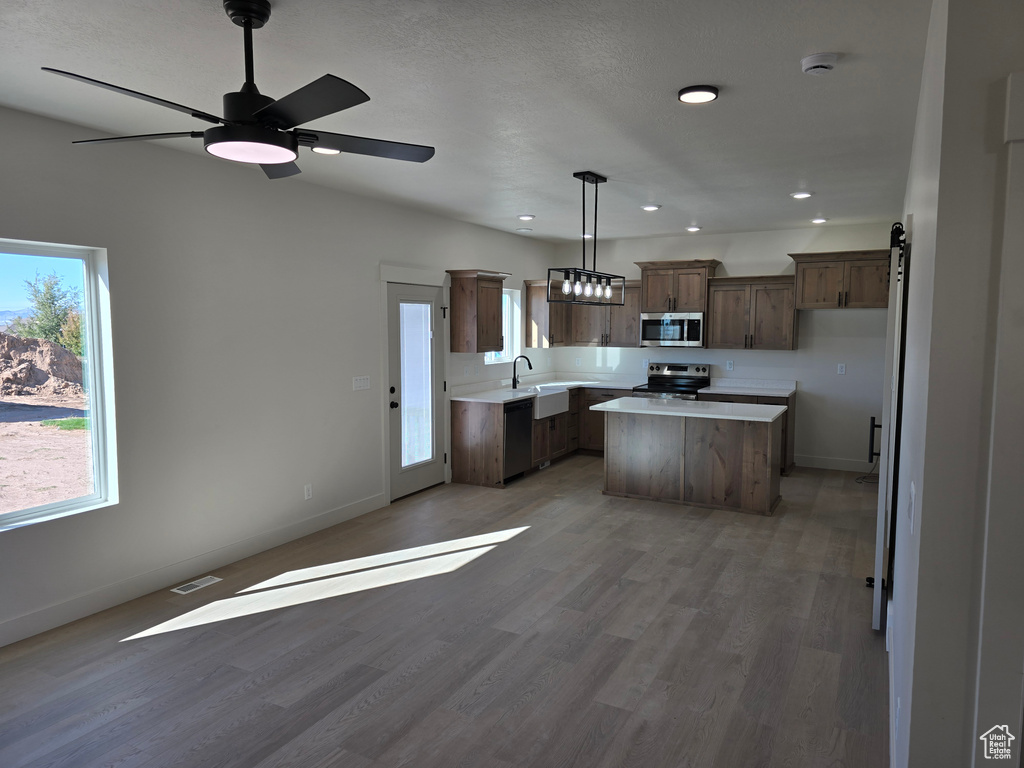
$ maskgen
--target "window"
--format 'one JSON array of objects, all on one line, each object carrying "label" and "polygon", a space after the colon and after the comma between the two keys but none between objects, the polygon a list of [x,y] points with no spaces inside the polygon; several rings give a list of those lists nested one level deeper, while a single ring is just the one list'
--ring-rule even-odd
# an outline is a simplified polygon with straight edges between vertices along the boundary
[{"label": "window", "polygon": [[5,437],[0,445],[0,531],[116,503],[117,495],[110,329],[106,258],[104,250],[0,239],[0,429]]},{"label": "window", "polygon": [[502,332],[505,342],[504,348],[499,352],[485,352],[484,359],[484,364],[505,363],[511,363],[521,352],[521,324],[520,291],[512,289],[503,289],[502,296]]}]

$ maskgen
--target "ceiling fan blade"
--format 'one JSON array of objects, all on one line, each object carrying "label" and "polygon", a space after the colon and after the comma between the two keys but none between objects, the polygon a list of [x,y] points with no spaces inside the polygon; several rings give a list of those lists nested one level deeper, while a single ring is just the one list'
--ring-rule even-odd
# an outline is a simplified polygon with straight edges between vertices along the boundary
[{"label": "ceiling fan blade", "polygon": [[295,162],[289,162],[288,163],[272,164],[261,164],[261,167],[268,178],[273,179],[285,178],[299,174],[301,171]]},{"label": "ceiling fan blade", "polygon": [[220,118],[205,112],[146,94],[73,73],[43,66],[43,71],[50,72],[55,74],[109,90],[125,95],[184,113],[205,121],[217,124],[225,122]]},{"label": "ceiling fan blade", "polygon": [[162,139],[186,137],[195,138],[203,138],[203,132],[174,132],[172,133],[163,133],[125,136],[117,137],[73,141],[72,144],[89,144],[112,143],[131,141],[140,141]]},{"label": "ceiling fan blade", "polygon": [[338,77],[327,74],[255,112],[254,117],[261,122],[283,129],[289,129],[321,117],[332,114],[368,101],[370,97],[356,86]]},{"label": "ceiling fan blade", "polygon": [[346,152],[421,163],[430,159],[435,153],[434,147],[382,140],[334,133],[301,129],[296,132],[299,144],[316,148],[331,149]]}]

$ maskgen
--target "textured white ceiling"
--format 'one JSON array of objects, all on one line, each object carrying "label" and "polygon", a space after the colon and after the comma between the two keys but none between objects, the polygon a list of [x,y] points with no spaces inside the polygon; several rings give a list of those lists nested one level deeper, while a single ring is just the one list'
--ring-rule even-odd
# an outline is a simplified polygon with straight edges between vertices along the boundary
[{"label": "textured white ceiling", "polygon": [[[270,182],[254,167],[254,183],[313,183],[408,204],[495,229],[515,231],[518,213],[536,213],[531,237],[558,240],[579,238],[581,186],[572,172],[590,169],[610,178],[600,189],[599,237],[612,238],[675,234],[696,223],[707,233],[804,227],[816,214],[830,218],[828,225],[894,221],[901,213],[913,131],[930,0],[466,0],[276,0],[268,26],[254,33],[256,83],[262,92],[277,98],[328,72],[362,87],[372,101],[313,123],[309,127],[437,147],[436,157],[422,165],[370,157],[300,154],[301,177]],[[185,115],[39,71],[42,66],[64,69],[221,115],[220,94],[238,89],[243,79],[242,31],[228,20],[219,0],[87,0],[3,0],[0,14],[0,104],[82,125],[82,138],[203,129],[208,125]],[[679,104],[676,91],[695,82],[719,85],[720,100],[696,107]],[[837,68],[816,78],[800,72],[800,58],[824,50],[840,54]],[[200,140],[175,139],[160,146],[203,154]],[[82,153],[108,153],[116,163],[118,145],[81,146]],[[808,201],[794,201],[788,195],[799,188],[816,192]],[[663,205],[655,214],[639,210],[647,201]]]}]

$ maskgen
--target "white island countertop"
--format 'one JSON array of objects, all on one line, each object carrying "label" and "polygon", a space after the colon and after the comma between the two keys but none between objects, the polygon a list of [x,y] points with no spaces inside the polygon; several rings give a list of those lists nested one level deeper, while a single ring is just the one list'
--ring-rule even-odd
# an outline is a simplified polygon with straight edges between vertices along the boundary
[{"label": "white island countertop", "polygon": [[747,421],[772,422],[779,418],[788,409],[784,406],[780,406],[742,403],[725,403],[710,401],[693,401],[661,398],[655,399],[629,397],[591,406],[590,410],[660,416],[710,418]]}]

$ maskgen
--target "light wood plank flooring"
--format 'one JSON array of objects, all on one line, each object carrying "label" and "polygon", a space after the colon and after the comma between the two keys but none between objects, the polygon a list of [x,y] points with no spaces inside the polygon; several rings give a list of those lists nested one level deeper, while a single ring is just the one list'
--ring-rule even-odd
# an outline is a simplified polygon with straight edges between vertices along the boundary
[{"label": "light wood plank flooring", "polygon": [[[603,496],[601,458],[577,455],[499,490],[459,485],[437,487],[355,520],[215,571],[224,581],[182,597],[164,590],[0,650],[0,766],[321,768],[575,766],[622,767],[884,766],[887,762],[887,673],[883,638],[870,629],[870,594],[863,579],[872,572],[876,486],[856,484],[855,474],[799,468],[782,481],[783,500],[772,518]],[[258,590],[265,596],[294,595],[296,604],[122,642],[127,637],[221,599],[237,605],[237,593],[285,572],[526,526],[525,530],[448,573],[302,602],[305,589],[313,594],[416,567],[354,562],[355,573],[295,573],[296,584]],[[419,556],[426,568],[444,561]]]}]

